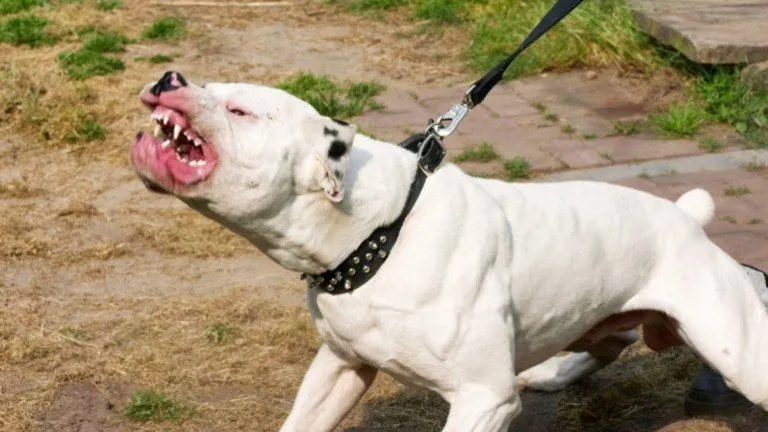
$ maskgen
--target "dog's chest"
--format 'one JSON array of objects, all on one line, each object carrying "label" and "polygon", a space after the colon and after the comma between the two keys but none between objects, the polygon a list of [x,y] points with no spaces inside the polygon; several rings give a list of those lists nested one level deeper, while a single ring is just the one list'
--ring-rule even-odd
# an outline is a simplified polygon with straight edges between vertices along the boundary
[{"label": "dog's chest", "polygon": [[454,351],[459,331],[459,324],[454,313],[447,313],[444,308],[427,308],[416,313],[385,308],[370,307],[362,302],[353,305],[348,302],[337,302],[333,298],[330,304],[320,301],[316,308],[310,305],[320,337],[333,351],[349,360],[358,361],[371,365],[386,372],[402,382],[419,385],[439,391],[447,387],[450,381],[445,364]]}]

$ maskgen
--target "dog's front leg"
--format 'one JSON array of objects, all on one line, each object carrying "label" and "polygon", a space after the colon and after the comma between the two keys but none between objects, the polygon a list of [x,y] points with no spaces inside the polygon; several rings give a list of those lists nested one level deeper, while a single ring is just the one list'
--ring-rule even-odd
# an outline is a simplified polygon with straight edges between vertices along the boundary
[{"label": "dog's front leg", "polygon": [[515,387],[510,391],[502,391],[498,388],[471,385],[467,385],[457,393],[451,402],[451,407],[447,421],[442,432],[505,432],[514,418],[522,411],[522,403],[518,391]]},{"label": "dog's front leg", "polygon": [[327,345],[322,345],[305,376],[301,385],[292,410],[281,430],[283,432],[313,432],[332,431],[361,397],[374,381],[377,370],[371,366],[360,364],[353,364],[344,360],[330,350]]}]

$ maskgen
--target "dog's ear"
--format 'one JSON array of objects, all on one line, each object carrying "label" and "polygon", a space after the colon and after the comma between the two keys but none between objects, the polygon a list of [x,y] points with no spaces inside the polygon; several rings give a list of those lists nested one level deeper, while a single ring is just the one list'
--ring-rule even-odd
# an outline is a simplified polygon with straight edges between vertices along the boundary
[{"label": "dog's ear", "polygon": [[318,121],[313,123],[308,132],[312,136],[308,137],[316,160],[313,169],[313,176],[314,186],[322,189],[329,200],[336,203],[342,201],[344,197],[344,190],[343,181],[348,169],[349,156],[357,130],[355,126],[339,120],[323,117]]}]

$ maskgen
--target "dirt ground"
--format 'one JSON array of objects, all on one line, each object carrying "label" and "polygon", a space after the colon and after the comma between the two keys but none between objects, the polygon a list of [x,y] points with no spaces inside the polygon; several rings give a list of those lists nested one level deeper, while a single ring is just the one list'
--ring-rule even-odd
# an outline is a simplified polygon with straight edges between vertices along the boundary
[{"label": "dirt ground", "polygon": [[[110,16],[109,23],[135,36],[151,18],[172,13],[186,18],[191,36],[175,45],[134,42],[123,57],[127,59],[164,52],[177,56],[168,66],[131,62],[123,74],[89,80],[97,104],[105,107],[109,137],[105,141],[80,148],[39,144],[35,128],[0,125],[0,233],[0,301],[4,302],[0,318],[0,431],[97,431],[170,430],[203,431],[276,430],[288,412],[296,389],[318,343],[303,303],[304,287],[296,275],[281,269],[248,244],[196,214],[175,199],[148,193],[126,164],[131,136],[148,122],[136,97],[141,86],[171,67],[196,82],[232,80],[271,83],[300,69],[345,78],[374,80],[399,89],[451,85],[470,79],[460,63],[461,31],[442,31],[439,45],[415,23],[388,15],[385,19],[361,18],[343,14],[318,2],[298,3],[295,7],[252,10],[229,8],[165,9],[141,0]],[[524,413],[514,431],[576,430],[601,431],[747,431],[749,419],[729,424],[683,421],[681,397],[696,368],[695,359],[683,349],[659,357],[638,346],[621,361],[573,390],[554,396],[526,392]],[[382,376],[359,408],[345,422],[341,430],[438,431],[448,406],[433,395],[404,387]],[[133,390],[157,389],[194,408],[196,413],[183,423],[137,423],[126,418],[122,411]],[[53,95],[66,79],[46,58],[63,47],[35,49],[19,48],[2,60]],[[597,388],[615,399],[636,391],[648,391],[648,406],[626,406],[614,400],[589,398]],[[205,335],[208,327],[221,322],[237,330],[229,342],[212,344]],[[66,8],[60,15],[84,23],[104,18]],[[585,411],[583,400],[596,405]]]}]

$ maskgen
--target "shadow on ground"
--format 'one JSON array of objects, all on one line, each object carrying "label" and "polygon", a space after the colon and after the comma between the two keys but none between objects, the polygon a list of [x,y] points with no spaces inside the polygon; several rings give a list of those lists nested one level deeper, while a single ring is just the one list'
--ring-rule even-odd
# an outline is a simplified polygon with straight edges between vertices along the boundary
[{"label": "shadow on ground", "polygon": [[[624,358],[562,392],[553,394],[531,391],[523,391],[523,411],[514,422],[509,431],[520,432],[716,432],[768,431],[768,414],[756,407],[745,415],[723,421],[687,418],[683,411],[683,398],[698,368],[698,360],[688,349],[680,347],[660,354],[650,352],[643,346],[635,348]],[[394,396],[370,400],[363,408],[362,420],[357,426],[345,429],[345,432],[382,431],[414,431],[425,432],[440,431],[448,414],[449,406],[439,396],[419,390],[404,389]]]}]

